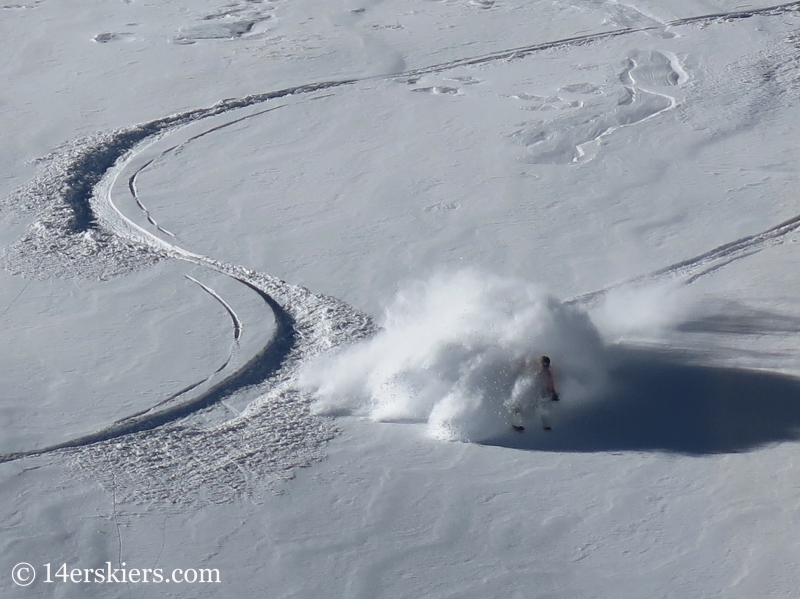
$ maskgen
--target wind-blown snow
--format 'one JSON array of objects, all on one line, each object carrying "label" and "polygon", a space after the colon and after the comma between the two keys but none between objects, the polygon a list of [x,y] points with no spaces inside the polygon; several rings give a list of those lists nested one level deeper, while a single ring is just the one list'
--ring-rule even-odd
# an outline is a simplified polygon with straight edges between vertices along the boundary
[{"label": "wind-blown snow", "polygon": [[682,293],[683,288],[674,281],[666,280],[612,289],[607,292],[598,304],[590,309],[591,319],[606,342],[617,342],[644,337],[657,337],[691,317],[699,308],[687,293]]},{"label": "wind-blown snow", "polygon": [[313,409],[318,414],[356,413],[378,421],[405,421],[426,422],[430,436],[442,439],[479,441],[496,436],[509,427],[506,402],[527,358],[550,355],[557,375],[559,394],[570,403],[583,401],[597,394],[603,378],[603,343],[586,313],[577,307],[564,305],[534,284],[471,270],[439,274],[426,281],[414,282],[398,294],[385,312],[382,329],[374,337],[351,346],[333,356],[320,358],[303,369],[302,386],[314,390],[318,398]]}]

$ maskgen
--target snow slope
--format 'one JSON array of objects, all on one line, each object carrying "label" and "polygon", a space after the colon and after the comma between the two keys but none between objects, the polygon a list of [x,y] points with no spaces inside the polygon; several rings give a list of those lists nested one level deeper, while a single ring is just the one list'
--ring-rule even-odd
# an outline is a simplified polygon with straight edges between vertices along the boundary
[{"label": "snow slope", "polygon": [[[41,563],[219,568],[224,582],[170,591],[201,596],[491,597],[793,596],[796,587],[795,508],[800,474],[793,459],[800,422],[794,246],[800,224],[796,199],[799,3],[743,5],[722,1],[670,3],[464,1],[149,3],[87,0],[69,6],[34,0],[0,7],[0,40],[9,59],[3,62],[0,240],[3,244],[0,316],[4,332],[0,491],[3,495],[2,572],[25,560],[37,566],[39,579],[25,589],[2,577],[8,596],[162,596],[163,587],[43,583]],[[553,431],[511,432],[502,407],[514,378],[507,364],[540,352],[553,356],[562,402],[552,410]]]}]

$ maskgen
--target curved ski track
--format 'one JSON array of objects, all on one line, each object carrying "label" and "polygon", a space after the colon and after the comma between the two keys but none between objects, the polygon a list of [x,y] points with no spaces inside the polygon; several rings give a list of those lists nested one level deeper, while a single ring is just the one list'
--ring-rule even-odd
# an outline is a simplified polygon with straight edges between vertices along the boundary
[{"label": "curved ski track", "polygon": [[[212,106],[183,112],[98,136],[77,146],[64,162],[62,178],[56,192],[40,181],[32,185],[33,203],[21,193],[20,205],[59,201],[73,213],[62,234],[74,236],[97,230],[109,234],[108,239],[118,238],[158,257],[173,258],[204,266],[232,277],[259,294],[275,315],[277,329],[274,340],[241,368],[195,398],[155,411],[193,390],[227,367],[227,361],[217,372],[141,412],[128,416],[97,432],[37,450],[0,455],[0,463],[70,448],[86,447],[135,435],[140,442],[143,434],[176,421],[215,404],[243,387],[268,383],[266,396],[222,428],[240,430],[244,420],[255,419],[256,412],[271,403],[307,410],[307,400],[293,388],[293,379],[299,365],[311,356],[375,333],[376,327],[369,317],[335,298],[314,293],[271,276],[189,252],[141,228],[122,214],[111,199],[113,182],[136,155],[149,144],[195,122],[284,97],[304,95],[376,79],[413,77],[496,61],[522,58],[544,50],[582,45],[626,35],[660,29],[743,19],[758,15],[771,16],[800,11],[800,0],[760,9],[709,14],[635,28],[626,28],[572,37],[447,62],[388,75],[325,81],[220,101]],[[780,242],[783,236],[800,228],[800,215],[761,233],[725,244],[698,256],[601,289],[568,299],[567,303],[590,303],[613,288],[659,278],[687,276],[687,284],[736,260]],[[141,165],[128,179],[129,192],[153,228],[174,239],[175,234],[160,227],[137,195],[136,177],[156,160]],[[228,304],[207,287],[192,279],[221,303],[233,319],[236,342],[244,327]],[[189,141],[244,120],[280,108],[283,104],[224,123],[192,137]],[[257,452],[250,449],[226,459],[238,467]],[[167,436],[186,432],[187,428],[174,424]],[[175,146],[164,151],[162,156],[179,147]]]},{"label": "curved ski track", "polygon": [[160,227],[144,204],[140,200],[136,187],[136,179],[140,173],[153,163],[155,159],[154,159],[147,162],[134,172],[134,174],[130,176],[128,183],[129,190],[137,205],[144,213],[149,223],[155,227],[158,230],[174,238],[175,238],[175,234],[167,230]]}]

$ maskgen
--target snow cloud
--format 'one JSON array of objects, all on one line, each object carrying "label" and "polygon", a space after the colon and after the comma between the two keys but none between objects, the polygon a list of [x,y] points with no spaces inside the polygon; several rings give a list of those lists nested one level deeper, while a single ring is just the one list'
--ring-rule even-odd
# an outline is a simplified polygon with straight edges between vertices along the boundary
[{"label": "snow cloud", "polygon": [[415,282],[399,292],[385,313],[381,330],[372,338],[310,363],[301,374],[301,385],[318,397],[312,409],[319,414],[355,414],[381,421],[426,423],[431,436],[441,439],[479,441],[509,429],[508,411],[505,405],[525,360],[550,355],[560,396],[571,403],[592,397],[603,379],[601,337],[586,313],[575,307],[566,306],[528,282],[469,270],[437,275],[426,281]]},{"label": "snow cloud", "polygon": [[664,332],[670,330],[686,319],[697,310],[696,302],[691,301],[680,293],[682,288],[677,281],[656,281],[634,287],[625,287],[610,290],[600,305],[591,310],[591,318],[606,342],[613,343],[621,341],[658,338]]}]

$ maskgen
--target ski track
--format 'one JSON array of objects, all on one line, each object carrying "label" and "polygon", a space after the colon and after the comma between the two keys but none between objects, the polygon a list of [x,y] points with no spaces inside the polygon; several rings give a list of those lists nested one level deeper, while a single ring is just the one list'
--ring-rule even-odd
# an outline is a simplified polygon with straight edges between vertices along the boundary
[{"label": "ski track", "polygon": [[732,263],[755,254],[763,250],[783,243],[785,236],[800,229],[800,214],[764,231],[719,246],[709,251],[648,273],[620,281],[606,287],[567,299],[564,303],[579,304],[592,304],[614,289],[668,279],[684,279],[682,284],[689,285],[706,275],[711,274]]},{"label": "ski track", "polygon": [[[189,143],[210,134],[244,121],[287,106],[287,104],[276,106],[241,117],[211,128],[203,132],[191,137],[182,143],[168,148],[160,153],[159,158],[154,158],[146,162],[142,165],[129,177],[128,186],[129,191],[137,206],[145,215],[148,222],[157,230],[168,235],[174,239],[177,239],[175,234],[163,228],[155,221],[150,212],[139,197],[136,185],[136,180],[141,174],[158,160],[162,159],[172,153],[179,150]],[[330,94],[315,97],[311,99],[319,99],[331,96]]]},{"label": "ski track", "polygon": [[[593,159],[598,151],[603,139],[624,128],[638,125],[661,116],[679,106],[676,98],[662,91],[646,88],[642,84],[659,88],[680,85],[689,79],[680,65],[678,59],[654,50],[649,52],[637,51],[630,54],[626,62],[626,67],[619,77],[622,84],[621,95],[606,95],[604,101],[580,102],[580,111],[568,112],[563,116],[525,126],[512,134],[513,138],[526,148],[527,152],[524,162],[534,164],[560,164],[581,163]],[[572,84],[560,89],[569,93],[581,93],[582,84]],[[513,96],[521,100],[531,100],[530,96],[524,94]],[[570,102],[566,107],[573,107],[575,102]]]},{"label": "ski track", "polygon": [[183,275],[189,280],[196,284],[220,303],[230,316],[233,323],[234,331],[234,341],[239,342],[243,328],[241,320],[231,307],[219,294],[209,287],[189,275]]},{"label": "ski track", "polygon": [[214,290],[189,275],[183,275],[186,279],[195,283],[222,305],[229,315],[233,325],[233,340],[226,360],[215,370],[209,375],[200,380],[193,383],[151,406],[117,420],[112,424],[116,426],[153,412],[157,408],[164,406],[183,396],[187,393],[207,383],[215,378],[229,366],[234,359],[239,349],[239,342],[244,327],[239,317],[227,302]]},{"label": "ski track", "polygon": [[[310,357],[374,334],[377,326],[366,315],[335,298],[314,293],[271,276],[187,251],[145,230],[122,214],[110,194],[116,179],[143,149],[189,124],[280,98],[304,95],[377,79],[409,78],[502,60],[518,59],[544,50],[572,47],[651,30],[800,12],[799,1],[759,9],[710,14],[655,24],[583,35],[450,61],[397,74],[326,81],[220,101],[210,107],[196,109],[68,143],[51,155],[50,164],[38,177],[14,192],[5,202],[19,211],[37,211],[38,219],[29,233],[5,252],[5,267],[30,275],[40,275],[31,265],[37,256],[54,260],[40,276],[54,276],[60,265],[67,265],[67,275],[110,277],[169,258],[203,266],[236,279],[260,295],[276,317],[276,337],[243,366],[214,385],[175,405],[175,400],[203,386],[228,366],[228,361],[212,375],[181,390],[148,409],[126,417],[97,432],[45,448],[0,456],[0,462],[69,450],[80,473],[96,477],[113,490],[119,501],[153,499],[175,502],[220,502],[251,492],[251,469],[267,482],[291,478],[293,469],[323,458],[322,447],[336,432],[331,421],[308,415],[309,399],[293,386],[298,367]],[[662,278],[686,277],[686,284],[742,258],[779,243],[785,235],[800,228],[800,215],[765,231],[725,244],[693,258],[569,299],[566,303],[590,303],[612,289]],[[210,411],[227,397],[255,388],[259,395],[236,418],[206,424],[187,417]],[[155,230],[175,239],[175,234],[160,227],[139,198],[135,181],[155,159],[140,166],[128,179],[129,193]],[[211,289],[189,277],[224,305],[234,324],[234,344],[245,328],[231,307]],[[281,108],[283,104],[224,123],[188,139],[184,144],[249,118]],[[633,80],[636,63],[626,73]],[[172,146],[162,156],[180,147]]]},{"label": "ski track", "polygon": [[150,160],[134,172],[134,174],[130,176],[128,184],[129,190],[137,205],[144,213],[149,223],[155,227],[158,230],[174,238],[175,238],[175,234],[161,227],[160,227],[144,204],[140,200],[136,187],[136,179],[140,173],[150,165],[155,160]]}]

